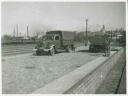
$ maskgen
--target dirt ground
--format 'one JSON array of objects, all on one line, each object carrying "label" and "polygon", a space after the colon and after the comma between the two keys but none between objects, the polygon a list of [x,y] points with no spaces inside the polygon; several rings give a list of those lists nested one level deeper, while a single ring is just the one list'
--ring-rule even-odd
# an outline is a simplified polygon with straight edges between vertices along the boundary
[{"label": "dirt ground", "polygon": [[80,47],[76,50],[77,52],[66,53],[62,53],[56,54],[53,56],[36,56],[32,55],[32,53],[17,55],[11,56],[7,56],[2,58],[2,92],[5,94],[18,94],[30,93],[45,85],[54,80],[68,73],[85,64],[90,61],[95,59],[100,56],[103,56],[103,53],[89,53],[88,51],[88,47]]}]

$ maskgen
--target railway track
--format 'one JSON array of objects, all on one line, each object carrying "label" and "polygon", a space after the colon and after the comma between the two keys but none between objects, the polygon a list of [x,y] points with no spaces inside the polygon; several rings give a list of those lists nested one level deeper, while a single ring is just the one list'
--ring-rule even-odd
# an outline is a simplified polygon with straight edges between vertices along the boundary
[{"label": "railway track", "polygon": [[[15,44],[11,45],[2,45],[2,56],[7,56],[20,54],[31,53],[33,52],[33,48],[35,47],[35,44]],[[78,44],[77,42],[76,45],[78,47],[82,45],[84,44],[82,43]]]},{"label": "railway track", "polygon": [[7,52],[2,52],[2,56],[15,55],[19,54],[32,53],[32,50],[19,50],[11,52],[9,50],[8,52],[6,51]]},{"label": "railway track", "polygon": [[20,54],[31,53],[33,52],[34,44],[32,45],[6,45],[2,46],[2,56],[7,56]]}]

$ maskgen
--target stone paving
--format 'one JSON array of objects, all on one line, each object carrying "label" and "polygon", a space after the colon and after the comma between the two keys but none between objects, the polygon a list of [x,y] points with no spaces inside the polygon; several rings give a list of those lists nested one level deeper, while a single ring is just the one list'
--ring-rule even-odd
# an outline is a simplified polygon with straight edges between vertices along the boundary
[{"label": "stone paving", "polygon": [[[126,92],[126,72],[124,69],[123,77],[121,81],[121,83],[120,83],[120,79],[122,74],[123,69],[126,63],[125,60],[126,62],[125,56],[125,55],[121,57],[123,58],[118,61],[118,64],[115,65],[111,70],[104,81],[103,82],[99,88],[96,93],[99,94],[118,94],[116,93],[121,94],[125,94]],[[118,86],[119,83],[121,84],[119,85]]]}]

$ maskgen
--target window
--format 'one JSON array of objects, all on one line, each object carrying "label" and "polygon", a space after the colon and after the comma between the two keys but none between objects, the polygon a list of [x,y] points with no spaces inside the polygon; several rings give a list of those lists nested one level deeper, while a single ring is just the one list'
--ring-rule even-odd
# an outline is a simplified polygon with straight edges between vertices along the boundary
[{"label": "window", "polygon": [[59,40],[59,36],[55,36],[55,40]]}]

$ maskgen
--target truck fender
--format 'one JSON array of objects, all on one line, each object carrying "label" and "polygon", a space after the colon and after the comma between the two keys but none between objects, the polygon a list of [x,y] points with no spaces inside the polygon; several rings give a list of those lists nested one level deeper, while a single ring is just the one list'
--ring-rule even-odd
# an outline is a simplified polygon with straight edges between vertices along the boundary
[{"label": "truck fender", "polygon": [[56,45],[51,45],[50,48],[51,51],[55,46]]}]

